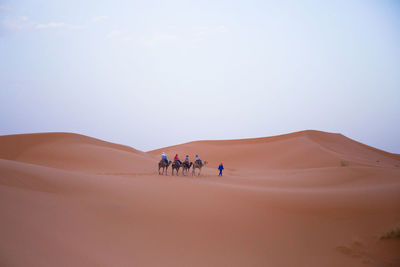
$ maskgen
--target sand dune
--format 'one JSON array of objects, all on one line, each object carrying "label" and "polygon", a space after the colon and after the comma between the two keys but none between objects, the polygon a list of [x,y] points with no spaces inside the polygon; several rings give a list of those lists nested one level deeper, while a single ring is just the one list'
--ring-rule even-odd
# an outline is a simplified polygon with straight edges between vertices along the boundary
[{"label": "sand dune", "polygon": [[347,164],[369,166],[394,167],[399,164],[399,156],[361,144],[342,135],[317,131],[308,130],[284,135],[262,138],[236,140],[214,141],[198,141],[154,150],[149,152],[152,156],[160,155],[164,150],[171,159],[178,152],[182,157],[188,153],[193,160],[195,154],[199,154],[203,159],[207,159],[214,168],[222,161],[233,168],[244,169],[248,168],[257,169],[267,169],[310,168],[333,167],[341,166],[342,163]]},{"label": "sand dune", "polygon": [[[306,131],[274,137],[223,141],[198,141],[157,150],[146,153],[130,148],[75,134],[58,133],[0,136],[0,236],[0,266],[400,266],[400,240],[379,240],[380,235],[400,222],[400,164],[399,155],[385,152],[354,141],[341,135],[314,131]],[[198,153],[211,164],[200,177],[180,176],[159,176],[156,167],[161,150],[166,151],[171,158],[177,151],[181,156]],[[226,171],[222,179],[217,176],[215,167],[221,160],[225,163]]]},{"label": "sand dune", "polygon": [[111,143],[81,135],[69,133],[42,133],[40,134],[29,134],[1,136],[0,141],[0,158],[22,162],[31,163],[60,169],[101,173],[113,172],[122,173],[144,173],[153,172],[155,162],[153,158],[143,152],[137,150],[130,147]]}]

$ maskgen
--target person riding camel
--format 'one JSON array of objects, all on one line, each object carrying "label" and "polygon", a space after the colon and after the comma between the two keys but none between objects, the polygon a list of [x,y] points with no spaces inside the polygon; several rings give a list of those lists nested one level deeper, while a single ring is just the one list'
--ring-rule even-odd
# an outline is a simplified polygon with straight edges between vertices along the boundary
[{"label": "person riding camel", "polygon": [[166,157],[165,152],[162,152],[161,160],[164,160],[168,166],[168,164],[167,155]]},{"label": "person riding camel", "polygon": [[178,162],[179,165],[182,165],[182,163],[179,159],[179,157],[177,153],[174,158],[174,161]]},{"label": "person riding camel", "polygon": [[199,156],[197,154],[196,157],[196,162],[201,165],[202,165],[202,162]]},{"label": "person riding camel", "polygon": [[186,166],[190,166],[189,157],[190,156],[186,155],[184,163]]}]

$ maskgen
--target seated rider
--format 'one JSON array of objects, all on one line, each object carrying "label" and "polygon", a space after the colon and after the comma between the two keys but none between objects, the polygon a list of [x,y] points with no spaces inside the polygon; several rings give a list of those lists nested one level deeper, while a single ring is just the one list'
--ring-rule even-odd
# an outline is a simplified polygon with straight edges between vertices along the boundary
[{"label": "seated rider", "polygon": [[188,166],[190,165],[189,161],[189,157],[190,156],[186,155],[184,163],[187,167]]},{"label": "seated rider", "polygon": [[202,162],[199,156],[197,154],[196,156],[196,162],[200,164],[201,166],[202,164]]},{"label": "seated rider", "polygon": [[168,164],[167,155],[166,157],[165,152],[162,152],[162,154],[161,159],[165,161],[168,166]]},{"label": "seated rider", "polygon": [[178,162],[179,165],[182,165],[182,163],[179,159],[179,157],[177,153],[174,158],[174,161]]}]

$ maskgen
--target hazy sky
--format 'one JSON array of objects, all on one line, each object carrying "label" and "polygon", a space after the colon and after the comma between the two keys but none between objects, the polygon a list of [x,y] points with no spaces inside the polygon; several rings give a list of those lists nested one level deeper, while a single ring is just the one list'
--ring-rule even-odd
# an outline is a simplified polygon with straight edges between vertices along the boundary
[{"label": "hazy sky", "polygon": [[100,1],[64,0],[0,1],[0,135],[33,132],[63,131],[79,133],[145,150],[201,139],[223,139],[267,136],[308,129],[338,132],[364,143],[392,152],[400,153],[400,2],[379,0],[311,1],[255,1],[251,0],[207,1]]}]

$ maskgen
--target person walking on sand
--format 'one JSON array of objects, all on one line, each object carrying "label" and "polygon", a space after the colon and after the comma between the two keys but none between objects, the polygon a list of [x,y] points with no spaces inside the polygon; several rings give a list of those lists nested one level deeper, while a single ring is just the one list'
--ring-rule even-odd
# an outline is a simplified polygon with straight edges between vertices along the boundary
[{"label": "person walking on sand", "polygon": [[168,166],[168,164],[167,155],[166,157],[165,152],[162,152],[162,154],[161,159],[165,161]]},{"label": "person walking on sand", "polygon": [[219,168],[218,166],[219,171],[219,175],[217,176],[222,176],[222,172],[224,168],[223,165],[223,163],[220,163]]}]

